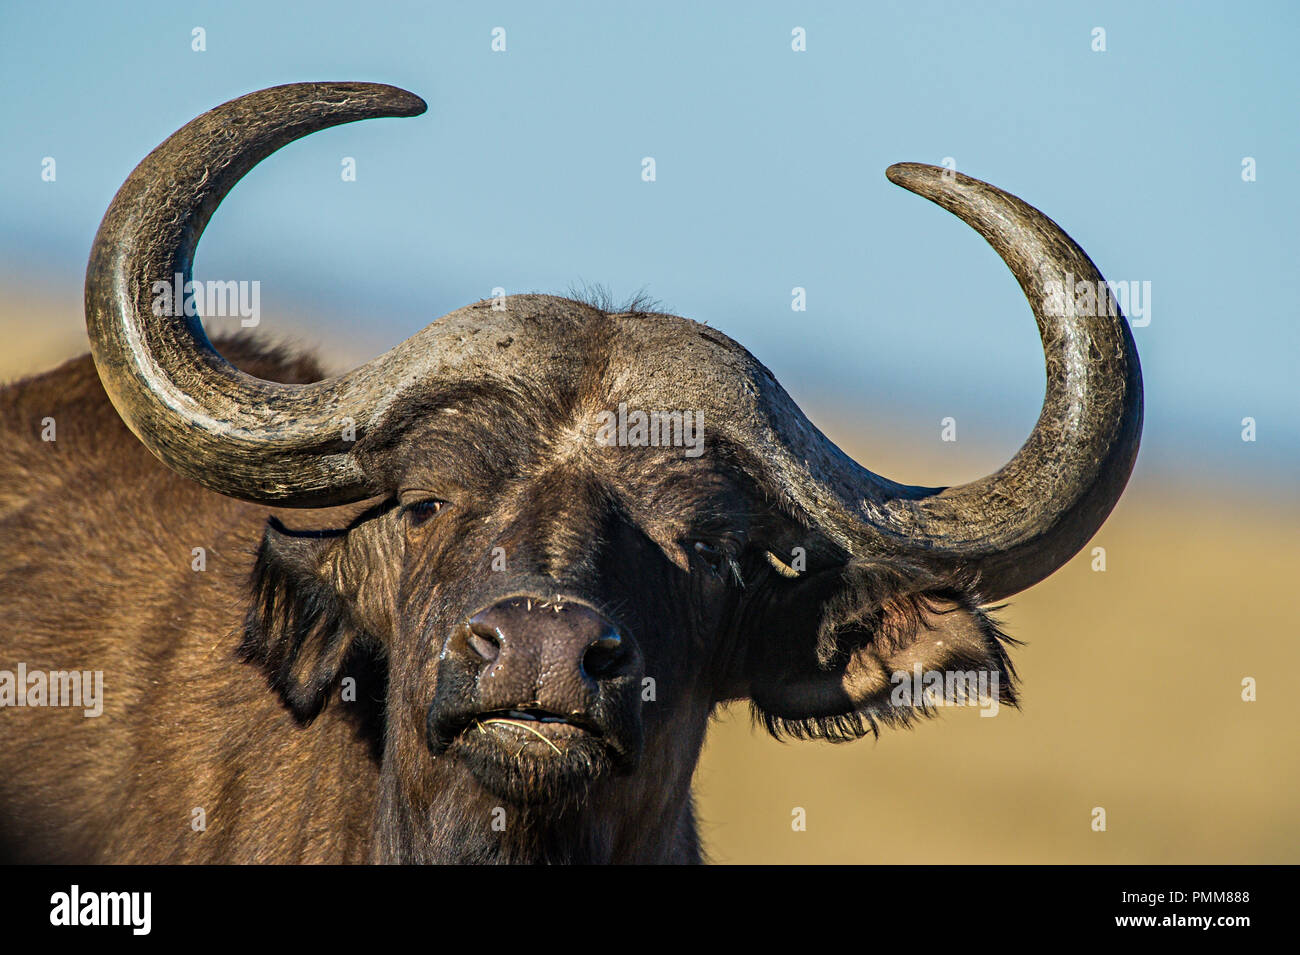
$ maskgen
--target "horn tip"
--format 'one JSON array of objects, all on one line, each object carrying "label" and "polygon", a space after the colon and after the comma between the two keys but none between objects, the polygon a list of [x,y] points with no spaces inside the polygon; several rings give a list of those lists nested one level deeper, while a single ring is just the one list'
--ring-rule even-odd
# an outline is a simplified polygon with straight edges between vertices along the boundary
[{"label": "horn tip", "polygon": [[427,111],[428,107],[426,101],[418,95],[403,88],[386,84],[363,84],[375,98],[376,102],[388,115],[395,117],[409,117],[421,115]]},{"label": "horn tip", "polygon": [[418,116],[427,111],[427,103],[421,97],[403,88],[388,84],[359,81],[322,81],[293,83],[261,90],[249,95],[256,97],[271,97],[277,100],[286,99],[296,102],[307,101],[326,96],[339,96],[356,103],[363,103],[367,118]]},{"label": "horn tip", "polygon": [[428,108],[426,101],[421,97],[409,91],[396,87],[392,87],[394,95],[394,114],[403,117],[411,117],[420,115],[426,112]]},{"label": "horn tip", "polygon": [[885,172],[887,178],[893,183],[911,191],[917,191],[918,186],[933,180],[949,171],[941,167],[927,164],[911,162],[901,162],[890,165]]}]

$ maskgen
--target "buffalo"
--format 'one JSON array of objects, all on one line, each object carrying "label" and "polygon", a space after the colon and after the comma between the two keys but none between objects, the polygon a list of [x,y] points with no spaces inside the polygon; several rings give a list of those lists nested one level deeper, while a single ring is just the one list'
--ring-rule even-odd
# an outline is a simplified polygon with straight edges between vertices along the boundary
[{"label": "buffalo", "polygon": [[[426,105],[411,92],[372,83],[308,83],[271,88],[230,101],[185,125],[134,169],[108,209],[92,248],[84,293],[91,354],[0,390],[0,588],[0,649],[24,675],[0,682],[0,848],[9,860],[109,862],[700,862],[690,783],[711,715],[727,702],[748,701],[757,721],[778,737],[848,741],[934,712],[934,698],[901,690],[914,673],[979,674],[999,702],[1017,702],[1008,638],[985,608],[1049,576],[1089,541],[1119,499],[1136,459],[1142,420],[1142,378],[1131,332],[1094,264],[1054,222],[1016,197],[954,171],[909,163],[889,167],[890,180],[943,206],[983,235],[1016,276],[1036,316],[1047,363],[1046,401],[1030,437],[999,472],[950,488],[904,486],[870,472],[828,441],[752,354],[713,328],[645,306],[526,294],[479,302],[446,315],[380,358],[328,380],[311,357],[244,338],[210,342],[194,307],[158,308],[158,283],[189,283],[194,249],[213,211],[243,174],[284,144],[326,127],[367,118],[419,115]],[[69,683],[101,675],[100,713],[68,703]],[[1075,288],[1099,290],[1092,307],[1076,307]]]}]

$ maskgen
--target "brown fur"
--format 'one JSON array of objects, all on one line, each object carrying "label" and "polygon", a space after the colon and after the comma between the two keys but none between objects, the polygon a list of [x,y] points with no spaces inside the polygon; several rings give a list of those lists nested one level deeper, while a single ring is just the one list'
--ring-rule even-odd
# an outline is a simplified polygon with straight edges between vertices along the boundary
[{"label": "brown fur", "polygon": [[[9,605],[0,620],[0,647],[10,670],[23,660],[30,669],[103,669],[106,713],[93,720],[74,710],[16,708],[0,712],[0,798],[3,847],[13,857],[44,861],[363,861],[369,845],[370,807],[351,794],[374,789],[377,773],[365,745],[339,711],[302,733],[281,702],[233,661],[250,567],[267,509],[220,497],[168,472],[130,434],[107,401],[88,356],[0,392],[0,442],[5,454],[0,490],[0,585]],[[311,360],[235,348],[231,356],[251,373],[293,381],[319,376]],[[40,420],[55,417],[56,441],[39,440]],[[207,571],[192,571],[192,547],[207,549]],[[191,830],[192,809],[206,810],[207,832]]]},{"label": "brown fur", "polygon": [[[699,861],[689,784],[711,711],[722,701],[750,696],[774,733],[856,737],[881,718],[879,697],[848,700],[838,687],[864,685],[861,661],[885,671],[948,614],[964,661],[1009,671],[997,632],[978,609],[972,589],[855,569],[813,528],[768,506],[760,467],[739,447],[716,446],[689,470],[671,455],[589,457],[559,440],[572,417],[604,402],[597,374],[562,390],[532,391],[524,385],[431,396],[402,410],[409,425],[385,435],[402,446],[393,487],[455,488],[456,507],[417,530],[403,524],[401,501],[390,499],[326,511],[279,511],[218,496],[166,470],[124,428],[85,357],[0,392],[0,587],[8,604],[0,622],[0,668],[104,670],[105,710],[97,720],[57,708],[0,710],[0,853],[19,860],[140,862],[585,861]],[[603,771],[581,785],[560,785],[526,752],[510,771],[538,790],[530,800],[506,800],[451,757],[430,757],[424,711],[455,677],[436,662],[447,629],[497,590],[550,587],[581,596],[636,633],[659,691],[654,703],[609,704],[611,724],[635,720],[644,745],[631,775]],[[309,359],[228,341],[220,346],[230,360],[259,378],[312,381],[320,372]],[[792,542],[806,544],[813,564],[801,580],[784,580],[763,558],[767,548],[785,553]],[[682,544],[684,535],[707,535],[725,554],[715,573]],[[493,545],[507,548],[513,571],[495,577],[485,568]],[[459,400],[465,411],[453,422],[430,411]],[[357,680],[357,702],[340,702],[340,682]],[[57,441],[39,440],[44,417],[56,418]],[[191,570],[194,547],[206,548],[206,571]],[[206,831],[191,827],[196,808],[206,815]],[[797,698],[790,687],[819,687]]]}]

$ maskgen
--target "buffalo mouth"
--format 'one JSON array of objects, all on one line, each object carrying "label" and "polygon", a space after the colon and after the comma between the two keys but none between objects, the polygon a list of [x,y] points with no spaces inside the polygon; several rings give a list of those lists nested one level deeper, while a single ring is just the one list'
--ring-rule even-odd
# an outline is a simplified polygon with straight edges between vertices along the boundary
[{"label": "buffalo mouth", "polygon": [[583,738],[601,738],[603,734],[600,728],[591,720],[578,714],[565,715],[538,708],[524,707],[488,711],[472,716],[456,735],[461,736],[467,734],[496,735],[505,741],[516,741],[526,746],[535,743],[557,749],[570,741]]},{"label": "buffalo mouth", "polygon": [[541,757],[562,755],[571,750],[584,749],[588,750],[607,749],[616,752],[624,747],[593,718],[581,713],[565,714],[530,705],[468,712],[436,714],[431,710],[429,722],[431,747],[436,755],[452,749],[503,749],[512,754]]},{"label": "buffalo mouth", "polygon": [[446,758],[465,767],[488,789],[513,803],[562,805],[580,797],[597,779],[634,772],[640,749],[639,719],[632,732],[616,718],[612,724],[584,714],[564,714],[529,705],[436,716],[430,712],[430,749],[436,757]]}]

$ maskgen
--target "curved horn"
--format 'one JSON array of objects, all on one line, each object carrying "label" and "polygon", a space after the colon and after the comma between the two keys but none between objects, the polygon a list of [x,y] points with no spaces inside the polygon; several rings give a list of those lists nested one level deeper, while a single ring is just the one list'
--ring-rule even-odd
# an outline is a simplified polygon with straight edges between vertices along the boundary
[{"label": "curved horn", "polygon": [[289,385],[259,380],[237,370],[214,350],[197,315],[153,314],[154,282],[190,281],[194,249],[212,213],[237,181],[259,162],[288,143],[319,130],[360,119],[420,115],[427,105],[416,95],[391,86],[365,83],[302,83],[270,88],[235,99],[193,120],[155,149],[130,175],[110,205],[96,237],[86,274],[85,305],[92,355],[108,395],[126,424],[155,455],[179,472],[212,489],[234,497],[289,506],[322,506],[359,500],[377,492],[350,453],[354,443],[343,441],[345,418],[354,421],[358,441],[391,390],[394,376],[409,373],[409,361],[378,359],[342,377],[306,385]]},{"label": "curved horn", "polygon": [[[903,162],[887,169],[889,180],[942,206],[980,233],[1010,268],[1032,306],[1045,351],[1047,383],[1044,405],[1031,435],[1009,463],[992,475],[965,485],[940,489],[907,488],[881,480],[863,488],[863,470],[854,468],[854,478],[862,492],[875,501],[871,524],[895,549],[931,566],[976,570],[981,597],[992,601],[1023,590],[1051,574],[1081,549],[1106,519],[1124,489],[1136,459],[1142,427],[1143,397],[1139,360],[1128,325],[1096,266],[1057,224],[1027,203],[982,181],[933,166]],[[1078,314],[1074,306],[1078,283],[1088,283],[1098,304],[1094,314]]]}]

